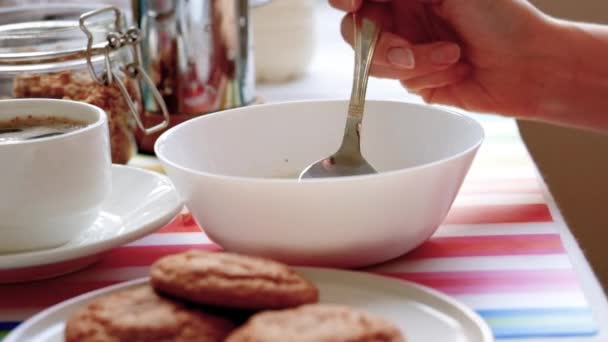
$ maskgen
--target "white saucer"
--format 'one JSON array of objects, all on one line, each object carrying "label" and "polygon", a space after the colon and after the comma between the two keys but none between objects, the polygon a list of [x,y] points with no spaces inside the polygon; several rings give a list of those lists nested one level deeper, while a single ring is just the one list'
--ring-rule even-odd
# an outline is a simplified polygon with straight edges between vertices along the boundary
[{"label": "white saucer", "polygon": [[[385,317],[396,324],[401,329],[407,342],[448,341],[489,342],[494,340],[489,328],[479,316],[467,307],[436,291],[407,282],[365,273],[314,268],[298,268],[299,272],[315,283],[320,288],[321,302],[346,305]],[[4,342],[27,341],[64,341],[64,324],[71,313],[94,298],[105,294],[148,282],[147,278],[144,278],[112,286],[81,295],[49,308],[34,316],[19,326],[5,338]]]},{"label": "white saucer", "polygon": [[102,205],[102,211],[96,222],[81,233],[78,237],[64,245],[52,249],[0,255],[0,283],[28,281],[53,277],[80,269],[98,260],[102,252],[140,238],[169,223],[181,210],[183,206],[168,178],[155,172],[126,166],[112,165],[112,192]]}]

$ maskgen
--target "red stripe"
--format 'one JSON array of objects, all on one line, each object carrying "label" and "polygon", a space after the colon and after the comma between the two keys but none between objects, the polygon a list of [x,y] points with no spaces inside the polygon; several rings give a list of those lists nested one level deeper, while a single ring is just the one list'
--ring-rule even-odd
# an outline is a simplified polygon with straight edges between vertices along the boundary
[{"label": "red stripe", "polygon": [[[538,234],[534,235],[506,235],[463,237],[444,237],[432,238],[417,249],[401,258],[405,259],[470,256],[515,255],[536,255],[565,253],[562,243],[558,234]],[[148,266],[158,259],[166,255],[177,253],[190,249],[220,250],[219,246],[212,244],[193,244],[187,245],[139,246],[126,246],[113,249],[94,267],[99,268],[134,267],[143,266]]]},{"label": "red stripe", "polygon": [[524,234],[520,235],[502,235],[482,236],[440,237],[432,238],[410,253],[401,258],[405,259],[435,258],[442,257],[486,256],[530,255],[560,254],[564,254],[565,250],[560,238],[559,234]]},{"label": "red stripe", "polygon": [[[378,273],[386,276],[414,282],[453,295],[492,293],[532,292],[553,291],[566,291],[579,289],[576,276],[572,270],[532,270],[530,271],[488,271],[446,272],[385,273]],[[81,294],[120,282],[121,281],[75,281],[71,282],[64,278],[59,278],[40,282],[0,286],[0,308],[15,308],[26,309],[47,307]]]},{"label": "red stripe", "polygon": [[[524,234],[519,235],[466,236],[460,237],[442,237],[432,238],[415,250],[402,258],[409,259],[468,256],[519,255],[537,255],[565,253],[559,234]],[[220,250],[219,246],[212,244],[193,244],[187,245],[137,246],[127,246],[114,249],[107,254],[96,266],[106,268],[119,267],[148,266],[159,258],[169,254],[178,253],[190,249]]]},{"label": "red stripe", "polygon": [[148,266],[155,262],[158,259],[166,255],[178,253],[191,249],[219,250],[219,246],[212,244],[193,244],[191,245],[173,245],[151,246],[131,246],[119,247],[112,250],[107,254],[103,258],[96,266],[97,267],[109,268],[124,267]]},{"label": "red stripe", "polygon": [[[102,287],[121,282],[121,280],[99,281],[84,281],[76,279],[81,273],[74,273],[62,277],[36,282],[6,285],[0,285],[0,308],[40,308],[49,306],[70,298]],[[96,270],[107,268],[113,268],[133,266],[149,266],[160,257],[170,254],[178,253],[188,249],[197,249],[218,250],[216,245],[183,245],[171,246],[147,246],[121,247],[114,249],[105,255],[101,261],[86,270],[87,273],[94,274]]]},{"label": "red stripe", "polygon": [[[523,235],[505,235],[461,237],[442,237],[432,238],[417,249],[402,258],[408,259],[468,256],[517,255],[536,255],[565,253],[559,234],[525,234]],[[123,267],[148,266],[159,258],[169,254],[178,253],[190,249],[220,250],[219,246],[212,244],[192,244],[186,245],[138,246],[127,246],[116,248],[109,252],[96,266],[106,268]]]},{"label": "red stripe", "polygon": [[56,263],[30,267],[4,270],[0,270],[0,283],[10,283],[32,281],[53,277],[75,271],[83,268],[95,262],[101,256],[97,255],[94,255]]},{"label": "red stripe", "polygon": [[0,308],[13,308],[26,309],[47,307],[84,293],[120,282],[121,281],[103,281],[81,282],[71,282],[66,278],[63,277],[39,282],[28,283],[9,285],[0,285]]},{"label": "red stripe", "polygon": [[179,214],[173,221],[154,233],[166,233],[187,232],[202,232],[201,228],[198,226],[193,218],[190,214]]},{"label": "red stripe", "polygon": [[527,292],[561,291],[577,290],[579,287],[576,275],[572,270],[531,270],[529,271],[477,271],[455,272],[430,272],[408,273],[380,273],[387,276],[410,281],[439,290],[452,295],[473,294]]},{"label": "red stripe", "polygon": [[546,222],[553,222],[548,206],[545,204],[522,204],[520,205],[499,205],[477,206],[456,206],[452,208],[443,224],[479,224],[502,223]]}]

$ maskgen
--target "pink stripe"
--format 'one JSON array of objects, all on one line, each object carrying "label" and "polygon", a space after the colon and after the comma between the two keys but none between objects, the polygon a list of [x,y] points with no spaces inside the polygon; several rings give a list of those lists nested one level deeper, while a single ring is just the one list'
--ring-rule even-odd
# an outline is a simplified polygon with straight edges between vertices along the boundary
[{"label": "pink stripe", "polygon": [[552,222],[553,220],[546,204],[523,204],[521,205],[499,205],[477,206],[461,206],[452,208],[444,222],[446,224],[479,224],[502,223],[546,222]]},{"label": "pink stripe", "polygon": [[491,194],[538,193],[542,193],[542,189],[537,179],[533,178],[523,178],[521,179],[508,179],[498,180],[494,179],[488,180],[467,180],[463,185],[460,192],[462,194],[472,194],[476,193]]},{"label": "pink stripe", "polygon": [[410,281],[433,288],[452,295],[495,293],[532,292],[579,290],[576,275],[573,270],[532,270],[530,271],[478,271],[456,272],[431,272],[409,273],[381,273],[387,276]]},{"label": "pink stripe", "polygon": [[487,256],[528,255],[564,254],[565,250],[561,241],[559,234],[523,234],[521,235],[502,235],[480,236],[446,237],[440,237],[432,238],[416,249],[402,258],[407,259],[433,258],[444,257]]}]

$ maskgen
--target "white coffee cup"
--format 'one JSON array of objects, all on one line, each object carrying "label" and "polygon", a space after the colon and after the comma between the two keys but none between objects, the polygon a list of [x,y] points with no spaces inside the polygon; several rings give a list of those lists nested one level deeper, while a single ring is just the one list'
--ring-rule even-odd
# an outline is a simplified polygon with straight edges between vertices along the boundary
[{"label": "white coffee cup", "polygon": [[16,117],[55,117],[76,120],[86,123],[85,127],[60,135],[36,139],[4,142],[0,142],[0,253],[7,253],[56,247],[66,243],[72,239],[81,231],[89,227],[98,217],[102,203],[110,191],[111,183],[111,160],[107,119],[104,110],[85,103],[64,100],[44,99],[13,99],[0,101],[0,122],[5,122]]}]

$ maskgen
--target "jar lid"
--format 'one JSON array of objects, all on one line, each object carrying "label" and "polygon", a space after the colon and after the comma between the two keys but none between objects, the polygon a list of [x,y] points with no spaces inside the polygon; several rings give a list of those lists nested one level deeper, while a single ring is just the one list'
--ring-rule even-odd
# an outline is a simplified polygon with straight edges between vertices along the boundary
[{"label": "jar lid", "polygon": [[[84,6],[44,5],[11,7],[0,10],[0,40],[2,44],[0,48],[0,67],[19,66],[27,68],[27,66],[45,64],[52,67],[52,63],[67,64],[82,64],[89,53],[101,55],[107,42],[107,34],[114,29],[117,20],[124,20],[123,16],[118,19],[110,13],[103,13],[86,23],[86,27],[91,34],[91,49],[88,49],[89,38],[80,25],[79,20],[81,15],[100,7]],[[103,60],[103,56],[99,56],[97,60]]]}]

